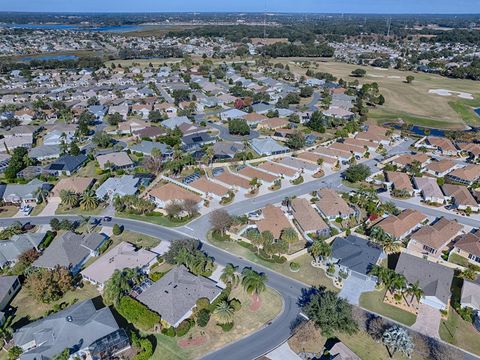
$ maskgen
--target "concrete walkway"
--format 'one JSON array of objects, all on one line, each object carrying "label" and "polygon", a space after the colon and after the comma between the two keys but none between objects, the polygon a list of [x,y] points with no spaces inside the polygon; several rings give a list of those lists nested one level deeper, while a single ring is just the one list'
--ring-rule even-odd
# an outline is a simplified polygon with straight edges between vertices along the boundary
[{"label": "concrete walkway", "polygon": [[301,359],[289,346],[287,341],[280,346],[266,355],[266,357],[272,360],[301,360]]},{"label": "concrete walkway", "polygon": [[439,329],[441,321],[441,314],[439,310],[435,308],[425,304],[420,304],[419,311],[416,322],[411,326],[412,329],[417,331],[422,334],[439,339]]}]

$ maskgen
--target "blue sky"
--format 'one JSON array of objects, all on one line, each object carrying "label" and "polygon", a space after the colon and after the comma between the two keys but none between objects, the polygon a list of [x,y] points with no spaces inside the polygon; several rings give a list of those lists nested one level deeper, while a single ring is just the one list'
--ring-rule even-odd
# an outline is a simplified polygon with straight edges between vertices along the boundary
[{"label": "blue sky", "polygon": [[[233,12],[262,12],[265,5],[264,0],[175,0],[50,0],[18,0],[12,1],[0,0],[0,11],[80,12],[206,12],[212,11]],[[480,0],[347,0],[267,0],[267,10],[273,12],[303,12],[326,13],[464,13],[480,13]]]}]

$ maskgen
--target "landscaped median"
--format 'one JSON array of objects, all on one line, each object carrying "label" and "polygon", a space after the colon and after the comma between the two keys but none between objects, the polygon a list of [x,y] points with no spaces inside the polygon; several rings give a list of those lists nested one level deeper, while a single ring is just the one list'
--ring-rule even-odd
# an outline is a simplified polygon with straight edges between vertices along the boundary
[{"label": "landscaped median", "polygon": [[156,334],[157,345],[154,353],[152,357],[153,360],[182,360],[195,359],[255,332],[274,319],[282,312],[282,298],[275,290],[268,288],[257,297],[250,295],[243,290],[242,286],[238,286],[231,291],[230,298],[237,299],[241,302],[241,307],[235,315],[234,327],[230,331],[225,331],[211,319],[206,327],[195,326],[189,331],[187,335],[180,337],[171,337],[161,334]]}]

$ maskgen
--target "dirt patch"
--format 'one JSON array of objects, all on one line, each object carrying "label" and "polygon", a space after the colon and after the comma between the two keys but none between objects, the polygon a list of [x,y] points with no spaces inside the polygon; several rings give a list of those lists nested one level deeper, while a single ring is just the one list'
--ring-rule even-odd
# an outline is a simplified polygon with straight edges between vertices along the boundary
[{"label": "dirt patch", "polygon": [[262,301],[260,297],[256,294],[253,294],[251,298],[251,302],[250,307],[249,307],[252,312],[254,312],[260,309],[262,305]]},{"label": "dirt patch", "polygon": [[177,343],[180,347],[185,348],[190,348],[199,346],[203,345],[208,342],[208,337],[205,335],[202,335],[194,337],[179,340]]}]

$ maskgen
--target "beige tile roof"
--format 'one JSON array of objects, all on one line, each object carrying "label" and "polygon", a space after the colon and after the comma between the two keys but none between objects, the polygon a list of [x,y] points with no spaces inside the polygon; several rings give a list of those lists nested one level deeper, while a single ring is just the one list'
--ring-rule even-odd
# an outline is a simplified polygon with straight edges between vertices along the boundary
[{"label": "beige tile roof", "polygon": [[452,142],[452,141],[447,138],[441,137],[428,137],[427,140],[430,145],[435,146],[439,148],[443,151],[453,151],[453,152],[457,151],[456,147],[455,146]]},{"label": "beige tile roof", "polygon": [[264,208],[262,209],[263,219],[256,222],[258,228],[260,232],[266,231],[270,231],[273,235],[276,240],[280,237],[282,230],[292,227],[290,223],[281,208],[269,204]]},{"label": "beige tile roof", "polygon": [[323,159],[325,164],[326,163],[331,164],[334,164],[338,161],[334,158],[318,154],[314,152],[302,152],[297,155],[297,158],[311,162],[317,164],[318,159]]},{"label": "beige tile roof", "polygon": [[472,154],[476,157],[480,156],[480,144],[474,143],[458,143],[457,146],[462,150],[466,152],[468,152]]},{"label": "beige tile roof", "polygon": [[149,195],[159,199],[164,202],[176,200],[185,200],[190,199],[196,201],[197,203],[202,200],[200,195],[194,193],[184,188],[172,183],[168,183],[163,185],[154,187],[149,193]]},{"label": "beige tile roof", "polygon": [[359,139],[350,138],[346,138],[344,141],[345,144],[356,146],[364,148],[365,146],[371,148],[369,147],[377,148],[379,144],[373,143],[370,141],[363,140]]},{"label": "beige tile roof", "polygon": [[415,153],[417,154],[404,154],[399,156],[395,159],[392,161],[403,166],[411,165],[414,161],[417,161],[423,164],[429,160],[430,158],[428,155],[420,153]]},{"label": "beige tile roof", "polygon": [[68,190],[72,191],[76,193],[82,193],[91,186],[95,179],[88,177],[67,177],[69,178],[64,178],[59,181],[52,190],[52,197],[59,197],[62,190]]},{"label": "beige tile roof", "polygon": [[441,173],[445,172],[451,169],[455,166],[455,162],[451,160],[446,159],[442,159],[442,160],[432,162],[426,166],[426,169],[429,170],[436,172]]},{"label": "beige tile roof", "polygon": [[422,213],[415,210],[410,209],[406,209],[399,216],[392,215],[381,221],[376,225],[381,227],[385,232],[391,235],[396,238],[400,237],[427,219],[427,216]]},{"label": "beige tile roof", "polygon": [[478,206],[477,202],[466,186],[450,184],[446,184],[442,186],[443,192],[448,196],[450,196],[454,198],[456,204],[459,205],[470,206],[474,207]]},{"label": "beige tile roof", "polygon": [[243,176],[247,177],[251,179],[256,178],[267,182],[272,183],[277,179],[278,179],[278,176],[272,175],[256,169],[250,166],[247,166],[244,168],[237,172]]},{"label": "beige tile roof", "polygon": [[354,211],[347,203],[335,190],[327,188],[323,188],[317,192],[319,200],[315,203],[319,210],[328,217],[346,216],[350,216],[354,214]]},{"label": "beige tile roof", "polygon": [[455,247],[464,251],[470,254],[480,257],[480,231],[476,230],[478,231],[475,233],[469,233],[461,236],[455,244]]},{"label": "beige tile roof", "polygon": [[237,176],[226,171],[215,177],[213,178],[226,184],[240,187],[246,189],[250,188],[250,184],[249,180],[239,176]]},{"label": "beige tile roof", "polygon": [[282,175],[283,174],[287,176],[292,177],[296,175],[297,173],[298,172],[290,168],[273,162],[267,161],[257,166],[261,169],[278,175]]},{"label": "beige tile roof", "polygon": [[413,192],[413,187],[411,183],[410,177],[406,173],[400,172],[391,171],[387,171],[386,176],[389,182],[392,182],[393,186],[396,190],[406,190],[409,192]]},{"label": "beige tile roof", "polygon": [[96,160],[97,160],[101,169],[104,169],[107,163],[109,162],[116,166],[120,167],[132,165],[134,163],[133,162],[127,153],[122,151],[123,152],[116,152],[97,156]]},{"label": "beige tile roof", "polygon": [[450,243],[458,234],[464,227],[455,220],[451,221],[444,218],[442,218],[433,225],[424,226],[412,234],[411,238],[420,244],[425,245],[436,250],[439,250]]},{"label": "beige tile roof", "polygon": [[192,187],[201,191],[205,193],[209,193],[214,194],[221,197],[226,196],[229,190],[229,189],[221,185],[211,181],[204,176],[188,184]]},{"label": "beige tile roof", "polygon": [[301,198],[294,198],[291,202],[291,206],[293,211],[293,215],[295,219],[303,230],[307,232],[327,229],[329,228],[323,219],[311,205],[307,199]]},{"label": "beige tile roof", "polygon": [[473,182],[480,178],[480,165],[470,164],[462,168],[457,169],[448,174],[448,176],[456,177],[468,181]]}]

